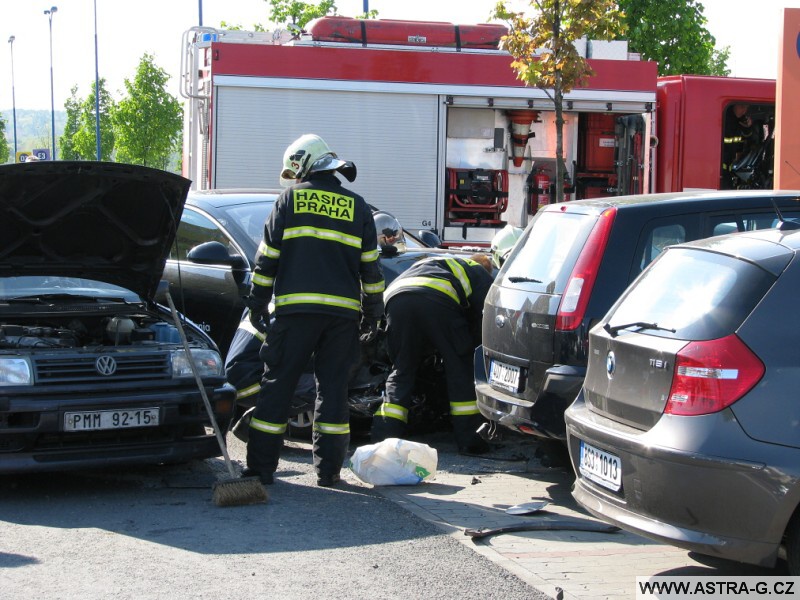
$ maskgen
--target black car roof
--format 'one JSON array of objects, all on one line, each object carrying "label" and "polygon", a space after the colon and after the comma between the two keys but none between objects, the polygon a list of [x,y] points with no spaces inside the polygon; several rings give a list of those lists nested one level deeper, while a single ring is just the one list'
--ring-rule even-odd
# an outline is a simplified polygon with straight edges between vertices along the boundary
[{"label": "black car roof", "polygon": [[187,204],[194,205],[201,207],[210,207],[219,208],[232,205],[263,202],[265,196],[275,198],[283,190],[275,189],[260,189],[239,188],[233,189],[192,190],[187,199]]},{"label": "black car roof", "polygon": [[548,205],[544,210],[549,212],[556,211],[598,214],[609,208],[616,208],[620,210],[652,210],[669,214],[679,209],[691,207],[695,209],[713,210],[716,204],[723,204],[733,202],[744,207],[771,205],[772,198],[782,207],[796,203],[800,209],[800,190],[733,190],[731,191],[695,191],[608,197],[573,201]]}]

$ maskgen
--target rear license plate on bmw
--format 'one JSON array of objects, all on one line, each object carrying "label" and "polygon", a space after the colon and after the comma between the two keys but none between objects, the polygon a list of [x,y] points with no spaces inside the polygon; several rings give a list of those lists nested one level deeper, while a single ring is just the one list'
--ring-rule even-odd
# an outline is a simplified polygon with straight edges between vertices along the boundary
[{"label": "rear license plate on bmw", "polygon": [[509,365],[495,360],[491,360],[490,365],[489,380],[491,384],[508,390],[517,393],[520,388],[520,367]]},{"label": "rear license plate on bmw", "polygon": [[67,412],[64,416],[64,431],[84,431],[118,429],[142,427],[151,427],[159,425],[159,408],[143,408],[141,409],[129,409]]},{"label": "rear license plate on bmw", "polygon": [[602,486],[617,492],[621,488],[622,480],[622,468],[620,459],[614,455],[581,441],[580,446],[580,456],[579,469],[582,476]]}]

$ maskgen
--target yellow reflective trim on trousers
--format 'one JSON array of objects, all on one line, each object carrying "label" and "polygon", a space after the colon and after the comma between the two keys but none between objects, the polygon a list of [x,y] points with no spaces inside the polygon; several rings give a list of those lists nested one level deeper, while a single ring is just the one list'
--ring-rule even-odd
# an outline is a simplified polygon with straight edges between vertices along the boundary
[{"label": "yellow reflective trim on trousers", "polygon": [[361,311],[361,306],[360,299],[356,299],[312,293],[295,293],[276,297],[275,302],[276,310],[278,307],[299,304],[315,304],[345,308],[357,311]]},{"label": "yellow reflective trim on trousers", "polygon": [[258,249],[258,253],[263,255],[269,258],[274,258],[276,259],[280,257],[280,250],[267,245],[263,240],[259,245]]},{"label": "yellow reflective trim on trousers", "polygon": [[241,321],[237,329],[243,330],[263,342],[266,338],[266,335],[255,328],[249,320]]},{"label": "yellow reflective trim on trousers", "polygon": [[339,424],[335,423],[323,423],[315,421],[313,425],[313,430],[325,434],[333,434],[342,435],[351,433],[349,423],[343,423]]},{"label": "yellow reflective trim on trousers", "polygon": [[274,284],[274,278],[265,276],[258,274],[253,273],[252,278],[252,283],[264,287],[272,287]]},{"label": "yellow reflective trim on trousers", "polygon": [[455,259],[447,258],[446,261],[450,269],[459,281],[464,292],[466,302],[472,292],[471,284],[464,268]]},{"label": "yellow reflective trim on trousers", "polygon": [[287,427],[287,423],[279,424],[271,423],[254,418],[251,419],[250,427],[259,431],[270,434],[283,435],[286,431]]},{"label": "yellow reflective trim on trousers", "polygon": [[734,136],[736,137],[727,137],[723,138],[723,142],[727,144],[738,143],[742,142],[743,141],[743,137],[739,136]]},{"label": "yellow reflective trim on trousers", "polygon": [[406,424],[408,420],[408,409],[400,405],[384,402],[375,413],[375,416],[398,419]]},{"label": "yellow reflective trim on trousers", "polygon": [[477,400],[465,402],[450,402],[450,414],[454,416],[459,416],[479,414],[479,410],[477,406]]},{"label": "yellow reflective trim on trousers", "polygon": [[362,283],[362,290],[366,293],[371,294],[382,293],[385,289],[385,280],[381,280],[380,282],[374,283]]},{"label": "yellow reflective trim on trousers", "polygon": [[362,244],[361,238],[333,230],[305,226],[286,229],[283,234],[283,239],[285,240],[303,237],[311,237],[324,240],[337,242],[360,249]]},{"label": "yellow reflective trim on trousers", "polygon": [[239,399],[245,398],[256,394],[260,391],[261,387],[258,383],[236,391],[236,398]]},{"label": "yellow reflective trim on trousers", "polygon": [[428,277],[419,277],[408,277],[395,280],[390,286],[388,292],[392,293],[396,290],[405,288],[426,287],[430,288],[445,294],[458,304],[461,305],[461,302],[455,289],[449,281]]},{"label": "yellow reflective trim on trousers", "polygon": [[377,261],[379,257],[379,253],[377,249],[376,250],[361,253],[361,262],[372,262]]}]

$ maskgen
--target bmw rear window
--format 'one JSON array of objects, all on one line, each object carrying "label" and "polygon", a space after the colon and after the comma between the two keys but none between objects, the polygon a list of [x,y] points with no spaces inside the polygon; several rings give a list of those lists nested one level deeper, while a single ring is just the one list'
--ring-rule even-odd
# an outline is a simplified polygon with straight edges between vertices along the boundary
[{"label": "bmw rear window", "polygon": [[521,287],[528,290],[554,294],[562,294],[573,267],[597,219],[596,215],[589,215],[561,212],[544,211],[538,214],[512,252],[497,278],[504,287]]},{"label": "bmw rear window", "polygon": [[727,255],[695,249],[671,248],[666,251],[627,291],[606,319],[612,328],[634,323],[630,328],[655,336],[696,340],[716,339],[728,335],[737,329],[775,281],[775,277],[756,265]]}]

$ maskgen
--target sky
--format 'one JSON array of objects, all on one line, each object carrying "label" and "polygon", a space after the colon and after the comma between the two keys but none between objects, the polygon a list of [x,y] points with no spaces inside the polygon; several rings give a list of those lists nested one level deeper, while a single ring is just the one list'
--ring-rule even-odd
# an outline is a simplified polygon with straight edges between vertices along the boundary
[{"label": "sky", "polygon": [[[17,109],[51,109],[51,87],[50,34],[52,30],[53,100],[57,111],[62,110],[73,86],[78,85],[78,97],[86,97],[95,78],[95,39],[97,43],[97,69],[115,100],[123,97],[124,79],[132,79],[141,57],[146,53],[154,54],[156,64],[172,75],[168,91],[178,97],[182,32],[199,23],[201,4],[203,26],[218,27],[222,21],[251,29],[256,22],[272,29],[268,21],[269,3],[261,0],[0,0],[0,39],[16,38],[0,54],[0,112],[9,120],[13,100]],[[732,52],[728,65],[735,77],[775,78],[784,7],[800,8],[800,0],[703,0],[708,29],[716,38],[718,47],[729,46]],[[378,18],[441,21],[464,24],[486,22],[497,0],[368,0],[369,10],[378,10]],[[336,0],[339,15],[352,16],[363,12],[365,0]],[[50,22],[44,11],[57,6]]]}]

